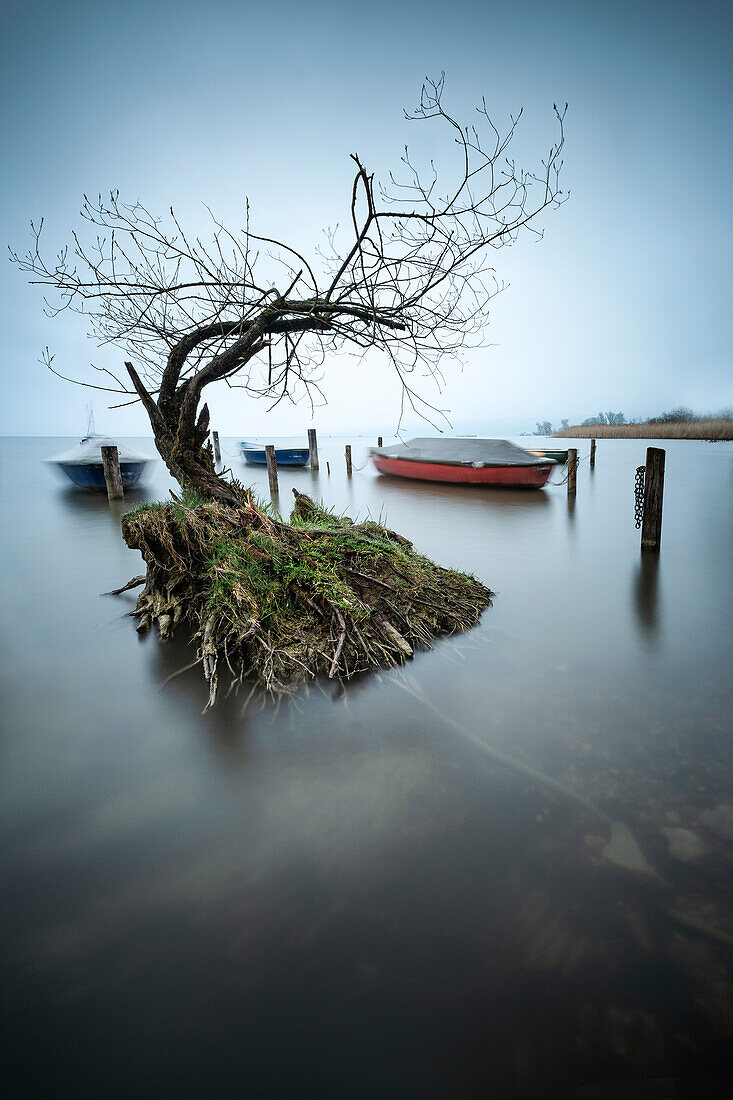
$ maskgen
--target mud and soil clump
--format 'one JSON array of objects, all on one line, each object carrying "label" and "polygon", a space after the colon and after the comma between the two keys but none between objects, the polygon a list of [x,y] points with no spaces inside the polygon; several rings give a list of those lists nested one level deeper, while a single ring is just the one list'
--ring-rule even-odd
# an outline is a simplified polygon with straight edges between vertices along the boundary
[{"label": "mud and soil clump", "polygon": [[295,507],[288,523],[253,498],[251,491],[235,484],[238,507],[185,493],[169,502],[143,505],[125,516],[121,525],[127,546],[141,551],[148,573],[132,582],[146,584],[134,611],[140,633],[156,626],[162,639],[170,638],[178,626],[191,628],[209,690],[209,705],[216,699],[221,669],[227,669],[235,685],[247,679],[275,694],[292,691],[301,683],[320,676],[347,678],[370,669],[400,664],[438,636],[463,631],[476,623],[493,594],[472,576],[438,566],[416,552],[408,540],[373,520],[358,523],[331,513],[297,490]]}]

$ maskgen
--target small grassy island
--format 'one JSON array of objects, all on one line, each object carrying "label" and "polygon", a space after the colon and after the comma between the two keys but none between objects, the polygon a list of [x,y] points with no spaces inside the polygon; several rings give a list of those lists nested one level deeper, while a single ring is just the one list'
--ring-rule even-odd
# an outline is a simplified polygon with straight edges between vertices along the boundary
[{"label": "small grassy island", "polygon": [[170,502],[142,505],[124,517],[121,530],[129,547],[140,550],[148,570],[123,588],[146,584],[134,610],[140,633],[156,625],[163,640],[169,638],[180,624],[190,627],[198,644],[197,656],[210,687],[209,706],[216,700],[221,666],[227,667],[235,685],[247,677],[275,695],[287,692],[318,676],[347,678],[370,669],[404,663],[419,646],[429,646],[433,638],[470,628],[490,603],[492,593],[474,577],[438,566],[416,552],[408,540],[371,519],[360,523],[334,515],[297,490],[294,510],[288,523],[254,498],[250,490],[234,482],[231,487],[237,506],[187,490]]}]

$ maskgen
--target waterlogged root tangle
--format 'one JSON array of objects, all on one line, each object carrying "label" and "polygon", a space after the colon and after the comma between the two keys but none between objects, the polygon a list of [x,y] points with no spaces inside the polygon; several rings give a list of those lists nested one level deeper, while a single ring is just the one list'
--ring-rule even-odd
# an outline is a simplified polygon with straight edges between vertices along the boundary
[{"label": "waterlogged root tangle", "polygon": [[235,484],[238,506],[186,493],[170,502],[144,505],[123,517],[122,530],[127,546],[140,551],[147,566],[145,585],[134,611],[141,633],[155,625],[164,641],[183,623],[192,628],[200,662],[209,686],[209,706],[216,700],[221,669],[225,667],[235,683],[250,679],[277,695],[318,676],[347,678],[372,668],[399,665],[436,637],[472,627],[491,600],[491,592],[472,576],[439,567],[416,552],[408,540],[372,520],[361,523],[333,515],[295,489],[296,504],[288,524],[252,498],[251,492]]}]

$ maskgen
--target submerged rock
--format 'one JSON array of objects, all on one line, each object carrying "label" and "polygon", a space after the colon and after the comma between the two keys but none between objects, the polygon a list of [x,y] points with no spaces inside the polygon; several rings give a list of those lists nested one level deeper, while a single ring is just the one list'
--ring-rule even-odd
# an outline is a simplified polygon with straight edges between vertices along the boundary
[{"label": "submerged rock", "polygon": [[733,841],[733,806],[721,804],[714,809],[703,811],[699,816],[699,823],[722,838],[729,841]]},{"label": "submerged rock", "polygon": [[625,869],[653,877],[658,877],[656,873],[645,858],[637,842],[626,825],[622,822],[612,822],[611,838],[601,854],[603,859]]},{"label": "submerged rock", "polygon": [[706,854],[707,848],[701,838],[695,833],[690,830],[680,827],[662,827],[661,832],[667,837],[670,855],[683,862],[692,862],[701,858]]},{"label": "submerged rock", "polygon": [[733,920],[729,911],[709,898],[693,897],[677,897],[668,913],[675,921],[701,934],[718,942],[733,946]]}]

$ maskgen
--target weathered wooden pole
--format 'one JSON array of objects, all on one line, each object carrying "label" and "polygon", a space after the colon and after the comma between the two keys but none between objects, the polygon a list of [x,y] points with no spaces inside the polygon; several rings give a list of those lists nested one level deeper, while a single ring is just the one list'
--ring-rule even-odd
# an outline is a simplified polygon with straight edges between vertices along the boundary
[{"label": "weathered wooden pole", "polygon": [[662,513],[665,464],[666,453],[664,449],[651,447],[647,449],[644,489],[644,503],[641,540],[641,550],[659,550],[661,543]]},{"label": "weathered wooden pole", "polygon": [[592,438],[590,446],[590,467],[592,470],[595,466],[596,446],[596,439]]},{"label": "weathered wooden pole", "polygon": [[568,496],[575,496],[576,492],[577,472],[577,449],[571,448],[568,451],[568,463],[567,488]]},{"label": "weathered wooden pole", "polygon": [[352,464],[351,445],[345,445],[345,454],[347,475],[350,477],[352,474]]},{"label": "weathered wooden pole", "polygon": [[311,469],[315,470],[319,470],[319,465],[316,429],[308,429],[309,461]]},{"label": "weathered wooden pole", "polygon": [[326,463],[328,476],[330,477],[330,463],[328,460]]},{"label": "weathered wooden pole", "polygon": [[278,493],[278,484],[277,463],[274,445],[266,445],[265,450],[270,491],[275,494]]},{"label": "weathered wooden pole", "polygon": [[383,440],[382,436],[378,436],[377,444],[380,449],[383,445]]},{"label": "weathered wooden pole", "polygon": [[219,435],[217,431],[212,432],[213,445],[215,461],[219,465],[221,462],[221,453],[219,439]]},{"label": "weathered wooden pole", "polygon": [[114,446],[101,446],[104,476],[109,500],[124,499],[123,483],[120,469],[118,448]]}]

